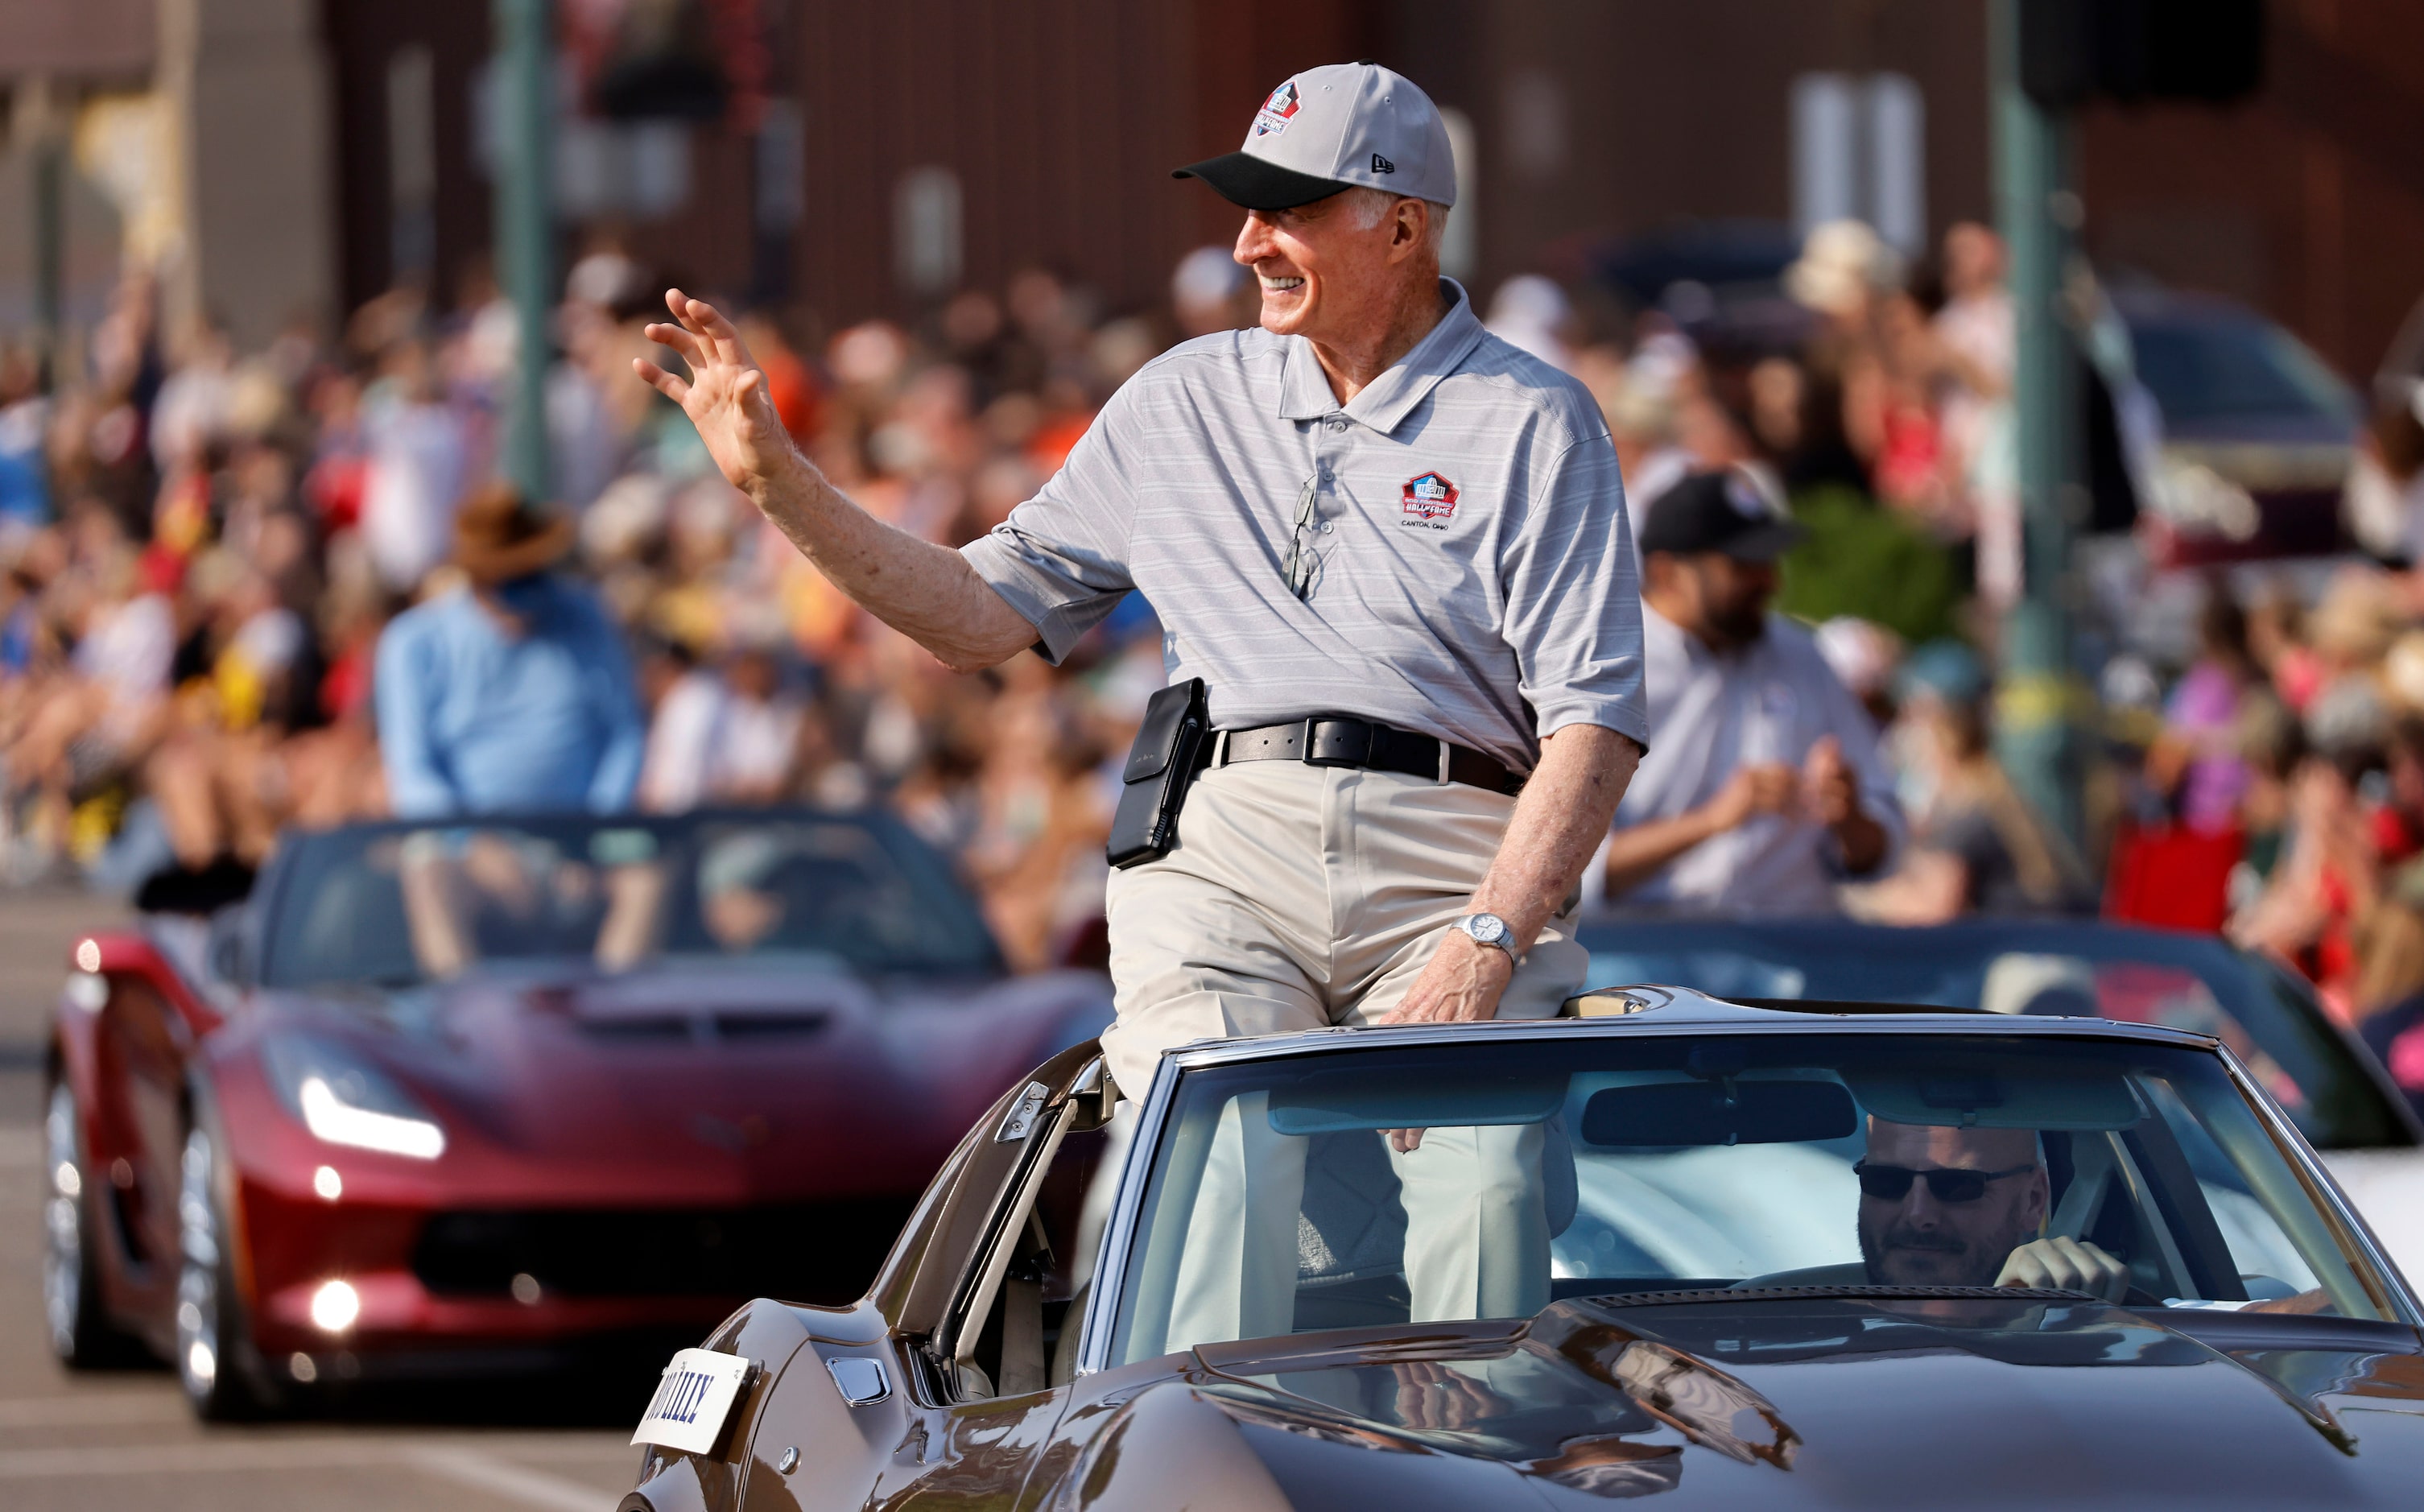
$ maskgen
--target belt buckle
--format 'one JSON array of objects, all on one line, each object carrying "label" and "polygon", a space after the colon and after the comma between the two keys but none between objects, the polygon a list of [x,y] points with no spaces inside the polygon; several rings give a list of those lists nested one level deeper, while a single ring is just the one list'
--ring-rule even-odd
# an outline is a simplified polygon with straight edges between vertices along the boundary
[{"label": "belt buckle", "polygon": [[[1315,717],[1306,717],[1303,724],[1302,748],[1304,764],[1317,767],[1360,768],[1369,763],[1373,742],[1374,727],[1369,722]],[[1317,755],[1316,726],[1324,724],[1337,725],[1352,724],[1360,726],[1363,736],[1360,752],[1352,755]]]}]

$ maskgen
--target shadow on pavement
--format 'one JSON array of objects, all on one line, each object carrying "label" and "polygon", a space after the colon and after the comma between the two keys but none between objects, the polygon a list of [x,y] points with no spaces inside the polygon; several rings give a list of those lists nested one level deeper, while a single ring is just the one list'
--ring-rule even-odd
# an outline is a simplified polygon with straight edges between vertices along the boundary
[{"label": "shadow on pavement", "polygon": [[[259,1421],[403,1426],[520,1429],[628,1427],[636,1424],[672,1351],[690,1340],[646,1354],[627,1350],[601,1352],[562,1369],[403,1379],[323,1380],[309,1387],[285,1386],[279,1405]],[[72,1371],[72,1378],[96,1383],[131,1381],[148,1377],[173,1387],[174,1377],[167,1364],[148,1356]]]}]

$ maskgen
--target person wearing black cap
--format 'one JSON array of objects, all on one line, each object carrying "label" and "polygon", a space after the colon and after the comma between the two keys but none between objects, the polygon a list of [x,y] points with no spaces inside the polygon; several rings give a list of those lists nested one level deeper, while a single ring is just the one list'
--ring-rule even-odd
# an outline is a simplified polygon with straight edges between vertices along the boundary
[{"label": "person wearing black cap", "polygon": [[1624,799],[1602,857],[1606,898],[1622,903],[1776,915],[1831,913],[1837,881],[1878,872],[1898,846],[1905,831],[1869,716],[1826,663],[1810,633],[1768,607],[1778,588],[1778,559],[1804,537],[1802,528],[1777,512],[1747,475],[1730,470],[1689,474],[1651,503],[1641,530],[1645,647],[1651,695],[1651,751]]},{"label": "person wearing black cap", "polygon": [[[843,591],[960,671],[987,667],[1031,646],[1060,661],[1132,590],[1147,597],[1164,628],[1168,687],[1129,761],[1119,843],[1106,901],[1117,1019],[1101,1042],[1117,1084],[1143,1095],[1166,1049],[1199,1039],[1350,1026],[1550,1017],[1581,984],[1589,958],[1572,931],[1580,883],[1645,740],[1639,597],[1618,460],[1596,401],[1573,379],[1489,333],[1437,256],[1458,183],[1444,119],[1423,90],[1386,67],[1349,62],[1300,72],[1264,99],[1236,151],[1184,167],[1243,212],[1233,257],[1256,277],[1260,328],[1204,335],[1149,362],[1111,397],[1056,476],[989,534],[954,552],[877,521],[831,486],[782,432],[738,333],[708,305],[669,291],[673,323],[648,328],[690,366],[685,379],[640,362],[641,374],[685,408],[724,471]],[[1549,1231],[1539,1181],[1542,1128],[1395,1130],[1413,1317],[1529,1316],[1550,1297]],[[1198,1208],[1169,1346],[1287,1332],[1294,1314],[1302,1144],[1243,1114],[1222,1123],[1232,1209]],[[1205,735],[1182,762],[1181,731]]]}]

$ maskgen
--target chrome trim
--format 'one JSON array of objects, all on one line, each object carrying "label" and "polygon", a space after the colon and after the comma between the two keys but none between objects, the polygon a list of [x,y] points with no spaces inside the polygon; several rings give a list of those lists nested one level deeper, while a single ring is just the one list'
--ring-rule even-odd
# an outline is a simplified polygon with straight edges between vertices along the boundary
[{"label": "chrome trim", "polygon": [[1180,1074],[1179,1062],[1167,1052],[1158,1061],[1151,1087],[1140,1104],[1136,1104],[1138,1123],[1127,1149],[1103,1237],[1097,1248],[1075,1376],[1082,1377],[1108,1368],[1107,1355],[1128,1268],[1127,1259],[1140,1214],[1142,1193]]},{"label": "chrome trim", "polygon": [[2161,1027],[2101,1019],[1968,1013],[1825,1013],[1746,1008],[1671,987],[1591,988],[1593,992],[1619,991],[1660,999],[1633,1014],[1585,1019],[1555,1018],[1379,1027],[1337,1027],[1273,1035],[1192,1042],[1164,1054],[1183,1070],[1339,1051],[1350,1034],[1357,1048],[1484,1042],[1503,1039],[1560,1039],[1578,1036],[1710,1033],[2048,1035],[2058,1037],[2116,1039],[2205,1048],[2219,1044],[2211,1036]]},{"label": "chrome trim", "polygon": [[[840,1395],[851,1407],[861,1407],[880,1402],[891,1395],[891,1385],[882,1361],[878,1359],[855,1356],[827,1358],[825,1364]],[[786,1452],[796,1463],[796,1452],[794,1448]],[[788,1474],[789,1466],[779,1467]]]},{"label": "chrome trim", "polygon": [[1010,1143],[1025,1139],[1031,1133],[1051,1091],[1042,1081],[1030,1081],[1008,1111],[993,1138],[995,1143]]},{"label": "chrome trim", "polygon": [[2225,1069],[2313,1192],[2323,1200],[2325,1210],[2356,1244],[2361,1257],[2370,1265],[2396,1309],[2404,1314],[2396,1320],[2411,1327],[2424,1327],[2424,1310],[2409,1282],[2381,1247],[2362,1215],[2351,1202],[2303,1133],[2228,1047],[2218,1042],[2214,1047]]},{"label": "chrome trim", "polygon": [[1030,1146],[1002,1203],[994,1210],[997,1219],[1009,1215],[1011,1220],[998,1222],[984,1251],[974,1285],[949,1315],[946,1330],[937,1339],[949,1338],[954,1383],[960,1378],[957,1367],[970,1363],[986,1318],[998,1294],[1017,1244],[1031,1217],[1042,1182],[1069,1130],[1071,1110],[1065,1103],[1048,1124],[1040,1146]]}]

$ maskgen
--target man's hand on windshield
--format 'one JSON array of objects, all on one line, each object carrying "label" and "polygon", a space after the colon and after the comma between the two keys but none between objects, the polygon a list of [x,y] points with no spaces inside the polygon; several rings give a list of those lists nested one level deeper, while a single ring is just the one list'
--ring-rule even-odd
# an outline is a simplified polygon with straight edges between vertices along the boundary
[{"label": "man's hand on windshield", "polygon": [[1480,944],[1460,931],[1447,931],[1425,968],[1397,1005],[1375,1022],[1379,1025],[1471,1022],[1494,1018],[1502,994],[1514,974],[1514,963],[1507,951]]},{"label": "man's hand on windshield", "polygon": [[2061,1236],[2029,1242],[2014,1250],[1997,1278],[1996,1286],[2065,1289],[2089,1293],[2111,1302],[2120,1302],[2129,1287],[2129,1271],[2121,1262],[2091,1242]]},{"label": "man's hand on windshield", "polygon": [[[1398,1006],[1376,1021],[1379,1025],[1474,1022],[1494,1018],[1502,993],[1513,976],[1514,963],[1506,951],[1475,942],[1460,931],[1450,931]],[[1391,1148],[1401,1154],[1420,1147],[1424,1130],[1413,1128],[1386,1131]]]}]

